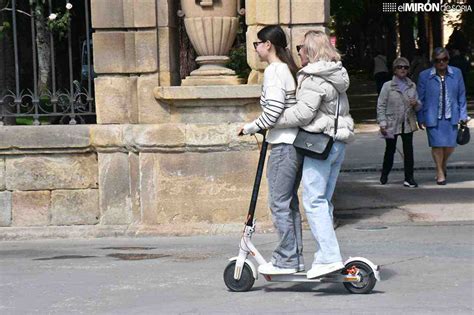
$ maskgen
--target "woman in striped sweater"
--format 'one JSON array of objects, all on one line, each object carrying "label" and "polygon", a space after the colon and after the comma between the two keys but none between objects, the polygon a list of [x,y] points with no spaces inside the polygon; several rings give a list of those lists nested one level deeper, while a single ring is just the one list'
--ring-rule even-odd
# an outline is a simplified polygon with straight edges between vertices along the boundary
[{"label": "woman in striped sweater", "polygon": [[286,35],[280,26],[267,26],[257,33],[258,40],[253,44],[260,59],[270,65],[265,69],[260,104],[263,111],[258,118],[242,127],[239,131],[239,135],[248,134],[253,134],[261,130],[269,129],[266,140],[271,146],[271,152],[268,160],[267,173],[269,192],[269,204],[272,214],[272,219],[279,236],[279,243],[273,252],[271,261],[267,264],[259,266],[259,272],[265,274],[289,274],[304,270],[301,218],[297,193],[301,178],[301,167],[303,158],[296,152],[293,143],[299,128],[271,129],[275,124],[284,110],[296,104],[295,92],[296,88],[295,79],[297,67],[287,47]]}]

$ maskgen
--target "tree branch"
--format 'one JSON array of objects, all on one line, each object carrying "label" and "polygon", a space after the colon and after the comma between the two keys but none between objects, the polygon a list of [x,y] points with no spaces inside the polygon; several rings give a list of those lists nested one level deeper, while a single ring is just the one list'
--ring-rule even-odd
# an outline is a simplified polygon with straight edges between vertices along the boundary
[{"label": "tree branch", "polygon": [[[14,11],[10,8],[8,8],[9,3],[7,3],[6,7],[2,9],[0,9],[0,12],[5,11]],[[21,13],[28,16],[29,17],[30,17],[32,16],[28,13],[24,11],[20,10],[17,9],[16,12]]]}]

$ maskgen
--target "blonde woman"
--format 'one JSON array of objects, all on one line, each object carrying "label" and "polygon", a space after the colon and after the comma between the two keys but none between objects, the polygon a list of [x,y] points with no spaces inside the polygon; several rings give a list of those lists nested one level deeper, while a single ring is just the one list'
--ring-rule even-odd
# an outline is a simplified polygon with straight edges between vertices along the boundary
[{"label": "blonde woman", "polygon": [[305,34],[304,43],[297,46],[303,67],[297,74],[298,87],[297,92],[297,104],[285,110],[277,123],[277,128],[288,128],[298,126],[306,131],[334,136],[335,117],[338,100],[340,109],[337,129],[336,140],[327,159],[320,160],[304,156],[302,180],[303,184],[303,204],[309,224],[317,245],[316,251],[312,267],[307,274],[307,278],[315,278],[344,268],[338,242],[333,226],[333,205],[331,201],[345,153],[346,143],[350,142],[353,138],[354,123],[349,113],[349,104],[346,92],[349,86],[349,78],[346,69],[342,66],[340,54],[331,44],[327,35],[320,31],[310,31]]}]

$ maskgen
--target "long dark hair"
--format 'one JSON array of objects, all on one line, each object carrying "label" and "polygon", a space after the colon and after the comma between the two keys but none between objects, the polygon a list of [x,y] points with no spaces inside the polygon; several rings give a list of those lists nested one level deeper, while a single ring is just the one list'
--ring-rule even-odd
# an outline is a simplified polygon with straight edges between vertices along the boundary
[{"label": "long dark hair", "polygon": [[257,34],[258,39],[264,42],[269,41],[275,46],[276,54],[281,61],[287,64],[294,78],[296,79],[296,73],[298,72],[298,68],[288,48],[287,47],[288,45],[285,33],[281,27],[277,25],[269,25],[260,30]]}]

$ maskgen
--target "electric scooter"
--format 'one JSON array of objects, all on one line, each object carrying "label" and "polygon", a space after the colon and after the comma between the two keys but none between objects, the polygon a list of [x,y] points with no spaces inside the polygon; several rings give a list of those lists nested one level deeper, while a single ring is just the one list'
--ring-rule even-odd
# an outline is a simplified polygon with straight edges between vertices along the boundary
[{"label": "electric scooter", "polygon": [[[262,130],[263,139],[250,205],[243,232],[240,242],[240,246],[239,255],[230,259],[228,264],[225,269],[223,275],[225,284],[230,291],[239,292],[249,291],[253,286],[256,279],[258,279],[258,265],[267,263],[266,261],[253,244],[251,240],[256,228],[254,216],[266,155],[268,144],[265,140],[266,132]],[[316,278],[308,279],[305,272],[299,272],[291,274],[277,275],[262,274],[265,279],[270,282],[287,282],[342,283],[349,292],[357,294],[366,294],[371,292],[375,285],[376,281],[380,281],[379,271],[379,267],[366,258],[360,257],[352,257],[344,262],[344,269]],[[249,254],[256,261],[257,266],[248,258]]]}]

